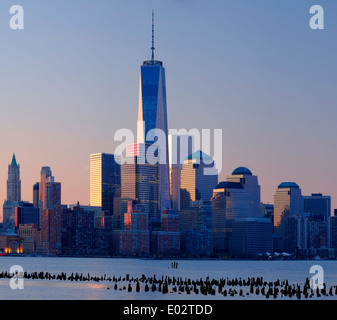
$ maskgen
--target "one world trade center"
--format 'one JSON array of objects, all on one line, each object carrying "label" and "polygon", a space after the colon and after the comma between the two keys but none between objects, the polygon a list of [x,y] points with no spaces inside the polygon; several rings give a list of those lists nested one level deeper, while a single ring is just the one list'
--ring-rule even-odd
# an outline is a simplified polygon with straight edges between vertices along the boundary
[{"label": "one world trade center", "polygon": [[140,71],[139,101],[138,114],[137,137],[137,143],[145,143],[147,146],[155,143],[158,148],[159,156],[159,179],[160,209],[171,208],[170,191],[169,169],[168,156],[168,137],[167,107],[166,94],[165,69],[161,61],[155,60],[154,33],[154,13],[152,13],[152,39],[151,56],[150,60],[144,61]]}]

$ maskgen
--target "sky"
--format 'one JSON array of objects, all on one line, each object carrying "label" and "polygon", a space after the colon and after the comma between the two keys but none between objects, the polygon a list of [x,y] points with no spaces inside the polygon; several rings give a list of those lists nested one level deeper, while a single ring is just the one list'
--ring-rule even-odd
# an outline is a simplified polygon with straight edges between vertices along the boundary
[{"label": "sky", "polygon": [[[337,58],[337,1],[329,0],[151,0],[0,0],[0,37],[1,41],[0,64],[0,133],[1,141],[0,164],[0,199],[5,200],[8,165],[14,152],[21,169],[22,199],[32,202],[33,184],[39,181],[41,166],[50,166],[57,182],[62,182],[62,203],[67,204],[80,203],[89,205],[89,157],[91,153],[115,153],[114,133],[121,128],[136,130],[140,65],[150,57],[151,37],[151,14],[154,9],[156,23],[155,34],[156,58],[163,61],[166,72],[168,119],[169,128],[223,129],[223,161],[219,181],[224,180],[236,167],[245,166],[258,176],[262,202],[272,203],[276,188],[282,181],[293,181],[299,185],[303,194],[320,193],[332,196],[332,208],[337,208],[337,124]],[[9,8],[16,3],[24,8],[24,30],[12,30],[9,26],[10,15]],[[324,30],[312,30],[309,25],[311,5],[321,4],[324,9]]]}]

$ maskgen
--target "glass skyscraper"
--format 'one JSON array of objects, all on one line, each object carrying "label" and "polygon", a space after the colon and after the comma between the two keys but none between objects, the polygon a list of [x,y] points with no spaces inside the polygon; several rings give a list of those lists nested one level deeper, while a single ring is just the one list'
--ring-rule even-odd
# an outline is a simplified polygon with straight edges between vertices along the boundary
[{"label": "glass skyscraper", "polygon": [[95,154],[90,154],[90,206],[94,206],[101,207],[103,211],[108,211],[112,214],[114,214],[113,205],[116,191],[120,188],[121,180],[121,170],[120,166],[116,160],[116,156],[112,154],[100,153]]},{"label": "glass skyscraper", "polygon": [[[152,25],[152,48],[151,46],[152,55],[151,59],[143,62],[140,71],[139,105],[138,110],[137,139],[137,143],[152,143],[156,142],[159,151],[158,155],[160,163],[159,167],[160,183],[160,209],[171,208],[170,193],[169,166],[168,155],[168,134],[167,111],[166,92],[165,69],[161,61],[155,60],[154,55],[154,22]],[[148,135],[149,132],[154,134],[151,136]],[[155,138],[156,135],[159,139]]]}]

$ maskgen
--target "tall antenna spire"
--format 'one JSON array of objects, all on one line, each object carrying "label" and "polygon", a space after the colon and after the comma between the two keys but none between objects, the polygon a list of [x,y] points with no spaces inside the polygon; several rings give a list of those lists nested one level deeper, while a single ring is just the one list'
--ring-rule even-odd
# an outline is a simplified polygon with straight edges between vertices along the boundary
[{"label": "tall antenna spire", "polygon": [[154,61],[154,53],[155,49],[154,42],[154,11],[152,11],[152,45],[151,49],[152,53],[152,61]]}]

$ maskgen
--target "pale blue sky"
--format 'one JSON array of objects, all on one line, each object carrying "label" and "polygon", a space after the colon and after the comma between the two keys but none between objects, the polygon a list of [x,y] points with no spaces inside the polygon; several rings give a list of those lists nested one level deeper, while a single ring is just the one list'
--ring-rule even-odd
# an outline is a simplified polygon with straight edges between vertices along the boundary
[{"label": "pale blue sky", "polygon": [[[248,166],[259,178],[264,202],[273,202],[274,189],[283,181],[296,181],[305,194],[321,192],[333,196],[333,208],[337,208],[337,141],[336,111],[337,91],[337,3],[333,0],[326,1],[296,0],[152,0],[38,0],[20,1],[0,0],[0,34],[1,42],[0,63],[0,106],[1,110],[0,125],[1,144],[0,161],[0,196],[4,201],[8,164],[14,151],[21,166],[23,198],[32,202],[32,185],[38,180],[41,166],[50,165],[57,181],[62,182],[62,203],[89,202],[89,153],[114,152],[114,132],[121,128],[136,129],[138,98],[139,66],[149,57],[151,41],[151,11],[155,9],[156,23],[156,53],[166,68],[169,128],[223,129],[223,169],[220,180],[239,166]],[[14,4],[21,4],[25,11],[25,30],[14,31],[9,28],[9,7]],[[311,30],[309,8],[319,3],[325,8],[325,30]]]}]

